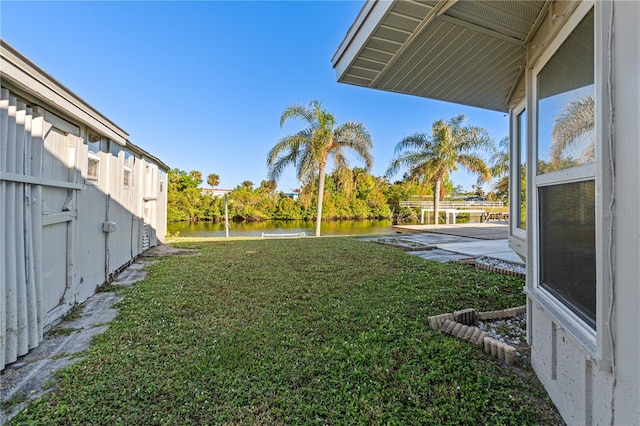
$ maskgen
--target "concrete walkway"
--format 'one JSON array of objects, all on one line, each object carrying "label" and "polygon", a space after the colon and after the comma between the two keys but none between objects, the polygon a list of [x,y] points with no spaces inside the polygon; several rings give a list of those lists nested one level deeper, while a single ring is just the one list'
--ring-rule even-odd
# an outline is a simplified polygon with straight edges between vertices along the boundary
[{"label": "concrete walkway", "polygon": [[112,306],[122,299],[113,293],[96,293],[82,304],[82,311],[78,318],[60,323],[50,332],[46,334],[43,342],[17,361],[7,366],[0,374],[0,397],[2,402],[14,401],[19,402],[6,413],[4,409],[0,409],[0,425],[4,424],[9,418],[25,405],[25,402],[38,398],[48,391],[48,385],[54,372],[76,362],[88,347],[93,337],[103,333],[108,327],[107,323],[113,320],[118,312]]}]

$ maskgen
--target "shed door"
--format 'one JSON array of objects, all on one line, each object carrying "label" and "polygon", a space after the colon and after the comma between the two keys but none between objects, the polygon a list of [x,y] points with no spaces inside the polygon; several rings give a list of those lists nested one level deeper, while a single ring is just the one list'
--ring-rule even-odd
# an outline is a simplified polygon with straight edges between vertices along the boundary
[{"label": "shed door", "polygon": [[71,248],[71,229],[75,208],[75,190],[59,186],[55,183],[72,181],[75,168],[75,151],[76,137],[68,132],[53,127],[45,134],[42,170],[42,177],[51,181],[51,185],[44,186],[42,194],[43,207],[42,252],[43,290],[43,312],[49,312],[64,301],[65,293],[69,285],[71,262],[70,256]]},{"label": "shed door", "polygon": [[43,304],[44,312],[49,312],[57,306],[63,301],[68,282],[67,281],[67,272],[68,258],[67,251],[68,247],[67,242],[67,232],[68,222],[62,222],[44,226],[42,235],[43,247],[42,259],[43,261]]}]

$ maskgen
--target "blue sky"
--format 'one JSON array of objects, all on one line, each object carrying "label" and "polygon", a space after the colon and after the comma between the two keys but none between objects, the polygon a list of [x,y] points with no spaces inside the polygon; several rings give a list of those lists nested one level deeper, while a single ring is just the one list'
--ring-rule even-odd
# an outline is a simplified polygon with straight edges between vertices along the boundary
[{"label": "blue sky", "polygon": [[[0,36],[47,72],[130,134],[130,140],[159,158],[172,168],[220,174],[220,187],[231,189],[246,179],[258,184],[267,177],[266,153],[279,139],[300,129],[302,123],[288,122],[282,130],[278,121],[285,106],[317,98],[341,122],[356,121],[364,123],[373,136],[374,175],[383,175],[392,156],[396,143],[406,135],[430,130],[433,121],[448,118],[461,113],[467,115],[469,124],[485,127],[497,141],[508,135],[508,118],[503,114],[464,106],[337,83],[331,59],[363,5],[363,1],[271,1],[121,2],[42,2],[1,0],[0,5]],[[286,192],[298,186],[292,166],[278,181],[278,188]],[[476,179],[461,171],[453,174],[453,181],[469,189]]]}]

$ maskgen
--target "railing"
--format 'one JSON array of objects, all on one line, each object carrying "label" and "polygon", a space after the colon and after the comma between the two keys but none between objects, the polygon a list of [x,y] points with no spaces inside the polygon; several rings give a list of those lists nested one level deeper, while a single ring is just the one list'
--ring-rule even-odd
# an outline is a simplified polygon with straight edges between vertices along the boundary
[{"label": "railing", "polygon": [[[504,202],[500,201],[439,201],[439,209],[454,209],[458,210],[471,209],[475,210],[480,208],[491,209],[504,207]],[[399,203],[400,207],[428,209],[433,210],[434,203],[433,200],[406,200]]]},{"label": "railing", "polygon": [[[501,201],[489,201],[473,200],[465,201],[439,201],[439,210],[445,214],[445,223],[449,224],[449,215],[451,215],[452,221],[455,225],[457,214],[462,213],[480,213],[482,223],[490,216],[495,208],[503,208],[505,204]],[[421,208],[421,214],[420,223],[424,224],[425,211],[428,216],[430,212],[434,211],[434,204],[433,200],[406,200],[399,203],[400,207],[413,208]],[[429,215],[426,220],[429,221]]]}]

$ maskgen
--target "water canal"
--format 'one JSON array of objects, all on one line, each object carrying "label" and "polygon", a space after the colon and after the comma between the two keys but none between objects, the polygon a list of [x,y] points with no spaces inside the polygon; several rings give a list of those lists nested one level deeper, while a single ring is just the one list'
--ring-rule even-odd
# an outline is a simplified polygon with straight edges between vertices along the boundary
[{"label": "water canal", "polygon": [[[298,220],[290,221],[269,220],[258,222],[230,222],[229,237],[260,237],[263,233],[274,234],[305,233],[309,236],[315,235],[315,222]],[[323,236],[348,235],[376,235],[393,233],[391,220],[343,220],[339,221],[322,221],[321,232]],[[176,222],[168,224],[168,231],[172,236],[179,232],[180,237],[225,237],[224,223],[206,222]]]}]

